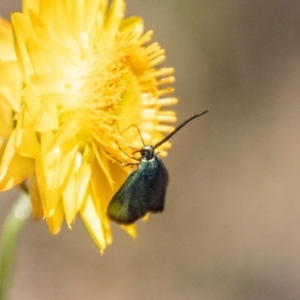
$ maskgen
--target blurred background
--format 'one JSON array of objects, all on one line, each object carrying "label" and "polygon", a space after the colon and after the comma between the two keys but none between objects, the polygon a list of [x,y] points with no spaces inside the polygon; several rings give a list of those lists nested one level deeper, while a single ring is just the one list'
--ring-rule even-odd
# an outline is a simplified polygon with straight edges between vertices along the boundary
[{"label": "blurred background", "polygon": [[[114,241],[102,257],[79,218],[71,232],[65,226],[57,236],[50,235],[43,221],[37,222],[30,220],[23,232],[19,245],[12,289],[12,300],[93,299],[118,300],[154,299],[175,300],[236,300],[300,299],[300,50],[300,0],[232,0],[228,1],[206,0],[191,0],[187,1],[161,0],[141,1],[127,0],[127,16],[138,15],[144,17],[146,29],[153,29],[155,33],[153,41],[158,41],[167,52],[167,65],[176,68],[176,95],[180,100],[177,110],[179,122],[196,113],[210,108],[210,113],[194,121],[172,139],[173,146],[165,162],[171,177],[164,214],[153,215],[148,222],[138,222],[138,238],[134,241],[117,226],[113,226]],[[0,194],[0,226],[14,202],[17,191]],[[0,0],[0,14],[7,19],[11,11],[20,11],[20,0]]]}]

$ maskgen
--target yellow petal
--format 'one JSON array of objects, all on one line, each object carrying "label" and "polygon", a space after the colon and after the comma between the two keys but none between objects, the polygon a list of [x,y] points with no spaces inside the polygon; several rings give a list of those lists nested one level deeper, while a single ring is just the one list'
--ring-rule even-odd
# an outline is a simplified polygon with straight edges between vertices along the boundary
[{"label": "yellow petal", "polygon": [[59,188],[55,190],[51,190],[47,187],[46,182],[46,174],[44,171],[43,164],[43,160],[39,158],[40,159],[37,159],[35,164],[36,168],[36,176],[40,194],[41,201],[45,217],[51,217],[55,214],[55,209],[57,206],[61,197],[62,189],[63,188]]},{"label": "yellow petal", "polygon": [[74,169],[72,174],[71,174],[65,187],[62,193],[62,201],[64,209],[65,217],[66,222],[69,228],[71,228],[71,224],[74,222],[77,211],[76,210],[76,204],[77,200],[76,193],[76,189],[77,177],[75,173],[78,170]]},{"label": "yellow petal", "polygon": [[26,120],[26,116],[24,116],[28,113],[23,109],[20,113],[15,132],[16,132],[15,143],[15,148],[17,153],[22,156],[32,158],[38,158],[40,151],[40,145],[38,141],[36,133],[33,129],[29,128],[27,128]]},{"label": "yellow petal", "polygon": [[76,135],[76,130],[74,131],[74,123],[70,123],[60,128],[60,129],[52,139],[48,134],[42,135],[43,152],[44,170],[46,175],[47,181],[47,185],[49,189],[53,190],[61,186],[66,179],[67,174],[72,171],[74,165],[76,160],[76,154],[78,146],[78,141]]},{"label": "yellow petal", "polygon": [[10,60],[14,60],[16,59],[15,54],[13,43],[13,38],[11,24],[7,21],[1,18],[0,19],[0,50],[1,48],[0,55],[0,60],[6,60],[6,61]]},{"label": "yellow petal", "polygon": [[97,245],[100,249],[102,251],[105,249],[107,245],[107,241],[105,237],[101,219],[100,218],[98,213],[99,209],[96,204],[91,193],[89,193],[81,209],[81,216],[90,234]]},{"label": "yellow petal", "polygon": [[0,160],[2,160],[5,150],[5,149],[7,145],[8,141],[7,139],[2,139],[4,138],[0,137]]},{"label": "yellow petal", "polygon": [[29,176],[33,173],[34,169],[34,162],[32,159],[23,157],[17,154],[15,150],[14,144],[15,138],[15,130],[11,136],[7,144],[1,161],[0,172],[0,190],[7,190],[22,182]]},{"label": "yellow petal", "polygon": [[37,113],[35,117],[36,119],[36,131],[41,132],[45,132],[53,130],[57,130],[59,128],[58,115],[57,106],[53,104],[47,103],[42,103],[40,107],[40,109]]},{"label": "yellow petal", "polygon": [[121,227],[122,229],[133,238],[135,239],[137,236],[137,232],[136,225],[134,224],[130,224],[132,225],[125,225],[127,226],[123,225]]},{"label": "yellow petal", "polygon": [[52,234],[57,234],[60,230],[64,215],[63,212],[63,208],[61,203],[59,202],[55,210],[55,211],[51,217],[47,217],[46,220],[49,230]]},{"label": "yellow petal", "polygon": [[22,3],[22,11],[26,14],[28,9],[34,10],[35,11],[39,11],[40,6],[40,2],[42,1],[38,0],[23,0]]},{"label": "yellow petal", "polygon": [[34,118],[37,113],[39,112],[41,104],[41,101],[39,97],[39,92],[37,88],[32,84],[28,84],[30,85],[27,85],[23,92],[23,97],[22,99],[25,105],[25,107],[28,113],[31,117],[32,118]]},{"label": "yellow petal", "polygon": [[104,26],[105,32],[105,38],[106,38],[105,42],[108,46],[109,47],[112,43],[114,40],[119,28],[121,20],[124,18],[125,8],[125,4],[124,0],[113,0],[111,4],[108,12],[106,18]]},{"label": "yellow petal", "polygon": [[89,186],[92,174],[92,166],[94,162],[95,158],[94,152],[92,151],[91,147],[86,146],[83,154],[82,159],[78,173],[76,188],[77,197],[76,204],[76,211],[77,213],[80,209],[86,196],[88,187]]},{"label": "yellow petal", "polygon": [[28,52],[27,45],[28,41],[36,41],[34,34],[33,29],[31,25],[23,14],[19,13],[14,13],[11,17],[13,27],[13,31],[15,39],[15,48],[16,54],[19,64],[20,69],[23,76],[24,81],[27,82],[28,75],[32,74],[34,69]]},{"label": "yellow petal", "polygon": [[94,151],[96,155],[97,160],[101,168],[105,174],[105,175],[108,180],[110,185],[113,186],[114,184],[109,168],[107,155],[104,152],[101,147],[98,147],[95,142],[92,142],[92,144]]},{"label": "yellow petal", "polygon": [[112,241],[112,239],[109,220],[106,213],[108,202],[112,198],[113,191],[108,182],[108,179],[102,169],[98,164],[96,160],[93,165],[92,170],[91,182],[90,182],[92,193],[97,205],[97,211],[100,218],[102,222],[102,229],[107,242],[109,245]]},{"label": "yellow petal", "polygon": [[87,193],[91,178],[91,165],[94,159],[94,155],[90,148],[86,147],[83,156],[81,153],[77,153],[75,166],[70,175],[62,195],[63,203],[65,214],[66,221],[69,227],[70,227],[75,218],[75,216],[79,211],[83,203],[87,196]]},{"label": "yellow petal", "polygon": [[43,217],[44,215],[40,194],[37,182],[36,175],[34,174],[28,178],[28,185],[30,198],[33,214],[34,219],[37,220]]},{"label": "yellow petal", "polygon": [[15,145],[17,153],[24,157],[35,158],[37,158],[40,152],[40,146],[37,139],[36,132],[30,129],[20,129],[17,133],[16,137]]},{"label": "yellow petal", "polygon": [[17,63],[12,61],[8,61],[2,62],[0,60],[0,97],[6,104],[10,106],[13,111],[18,112],[20,109],[21,98],[22,78]]},{"label": "yellow petal", "polygon": [[2,102],[1,101],[1,93],[0,96],[0,110],[1,114],[0,123],[0,135],[2,138],[9,139],[9,138],[13,131],[13,113],[10,107],[6,104]]},{"label": "yellow petal", "polygon": [[8,87],[9,86],[0,86],[0,101],[10,107],[11,111],[19,112],[19,106],[16,106],[14,105],[15,103],[13,98]]},{"label": "yellow petal", "polygon": [[41,46],[38,41],[32,40],[26,40],[27,49],[29,57],[30,57],[33,68],[35,73],[44,72],[51,72],[51,68],[48,61],[45,58],[45,52],[47,52]]},{"label": "yellow petal", "polygon": [[130,17],[123,20],[122,21],[120,25],[120,32],[124,33],[125,32],[136,32],[134,33],[138,36],[137,37],[143,36],[142,35],[144,31],[144,23],[142,18],[136,17]]}]

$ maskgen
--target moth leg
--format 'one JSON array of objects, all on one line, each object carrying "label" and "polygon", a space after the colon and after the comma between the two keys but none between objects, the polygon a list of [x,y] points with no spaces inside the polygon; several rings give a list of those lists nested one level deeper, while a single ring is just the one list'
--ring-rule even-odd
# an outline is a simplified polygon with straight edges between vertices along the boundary
[{"label": "moth leg", "polygon": [[117,159],[118,158],[112,157],[115,161],[122,165],[122,167],[131,166],[135,165],[135,166],[139,164],[140,163],[136,163],[122,162]]},{"label": "moth leg", "polygon": [[141,148],[132,147],[134,146],[129,146],[129,148],[135,151],[139,151],[140,149]]},{"label": "moth leg", "polygon": [[119,145],[117,141],[116,142],[117,145],[119,149],[120,151],[121,149],[121,153],[122,152],[128,157],[134,160],[139,161],[139,159],[133,156],[128,155]]},{"label": "moth leg", "polygon": [[131,163],[125,162],[127,163],[122,163],[122,165],[123,167],[130,166],[136,165],[135,166],[140,164],[138,163]]},{"label": "moth leg", "polygon": [[123,162],[122,162],[116,158],[115,157],[111,157],[111,158],[120,164],[123,164]]}]

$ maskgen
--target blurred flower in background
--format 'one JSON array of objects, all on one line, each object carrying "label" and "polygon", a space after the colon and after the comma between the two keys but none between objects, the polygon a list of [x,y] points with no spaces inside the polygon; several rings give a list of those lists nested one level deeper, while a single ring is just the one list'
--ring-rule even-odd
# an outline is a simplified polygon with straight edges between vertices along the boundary
[{"label": "blurred flower in background", "polygon": [[[44,218],[52,235],[58,233],[64,219],[70,228],[79,212],[96,245],[102,250],[112,241],[110,226],[106,213],[106,208],[113,194],[126,178],[128,170],[124,169],[119,162],[123,162],[129,159],[120,149],[127,153],[132,153],[131,147],[141,147],[141,141],[135,128],[126,129],[132,124],[137,125],[145,142],[153,144],[173,129],[172,123],[176,121],[175,112],[163,108],[177,103],[177,99],[169,96],[174,90],[169,86],[174,80],[172,68],[156,68],[159,64],[165,60],[164,51],[157,43],[150,43],[152,32],[143,33],[143,19],[136,17],[124,18],[125,4],[124,0],[114,0],[109,6],[106,0],[72,1],[32,1],[23,1],[23,12],[11,14],[11,23],[1,20],[0,27],[0,158],[0,190],[5,191],[27,180],[34,219]],[[132,237],[136,234],[134,225],[123,227]],[[161,152],[163,156],[170,145],[166,143]]]}]

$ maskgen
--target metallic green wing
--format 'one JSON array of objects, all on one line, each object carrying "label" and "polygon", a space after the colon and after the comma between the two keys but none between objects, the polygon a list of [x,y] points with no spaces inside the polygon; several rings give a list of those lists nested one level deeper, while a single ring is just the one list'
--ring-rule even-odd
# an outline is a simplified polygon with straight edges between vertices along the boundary
[{"label": "metallic green wing", "polygon": [[137,170],[131,173],[125,182],[113,197],[108,206],[107,211],[108,217],[112,220],[120,224],[130,224],[142,217],[148,212],[161,212],[164,208],[164,202],[167,184],[168,184],[168,173],[160,158],[155,156],[150,161],[142,160],[139,165]]}]

